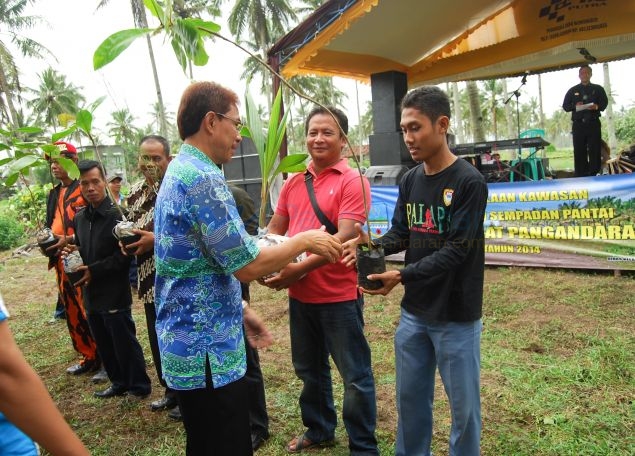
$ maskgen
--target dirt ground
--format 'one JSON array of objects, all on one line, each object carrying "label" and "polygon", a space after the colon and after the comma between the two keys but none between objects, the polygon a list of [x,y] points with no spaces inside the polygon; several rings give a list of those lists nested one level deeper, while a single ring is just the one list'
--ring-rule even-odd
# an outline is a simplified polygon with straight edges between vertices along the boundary
[{"label": "dirt ground", "polygon": [[[175,438],[183,439],[181,424],[157,416],[144,404],[97,400],[91,396],[96,387],[83,378],[73,378],[65,374],[65,369],[76,360],[63,323],[48,324],[57,297],[53,272],[46,270],[46,260],[35,252],[32,257],[12,259],[6,254],[0,256],[0,289],[12,316],[12,330],[29,360],[44,379],[59,407],[89,445],[94,448],[121,441],[124,454],[148,454],[124,449],[146,444],[139,437],[140,430],[148,440]],[[493,329],[522,334],[521,350],[530,355],[550,352],[563,357],[573,356],[583,343],[578,334],[597,334],[600,338],[606,329],[617,327],[631,338],[635,331],[635,281],[632,276],[615,278],[610,274],[560,270],[487,267],[485,278],[484,334]],[[284,291],[276,292],[255,284],[252,288],[252,304],[267,323],[277,343],[260,353],[267,389],[272,437],[259,453],[263,456],[281,454],[284,443],[302,427],[296,404],[300,387],[290,363],[287,299]],[[385,448],[391,449],[396,425],[396,411],[394,403],[394,368],[392,339],[398,322],[401,293],[401,288],[388,297],[370,297],[366,299],[365,314],[367,332],[373,355],[373,366],[377,387],[378,435]],[[501,379],[499,372],[484,369],[482,375],[483,391],[483,418],[491,429],[503,422],[499,410],[489,404],[499,400]],[[442,386],[438,383],[435,409],[439,410],[435,427],[436,453],[447,454],[447,434],[450,421]],[[137,324],[138,336],[150,364],[151,360],[142,306],[135,301],[133,312]],[[161,397],[154,366],[150,365],[148,371],[155,387],[151,400]],[[93,429],[96,414],[109,417],[112,424]],[[334,370],[335,395],[341,398],[341,386]],[[496,340],[499,348],[519,342],[511,340]],[[346,454],[345,445],[340,443],[339,450],[331,454]],[[338,432],[340,442],[345,440],[340,424]],[[533,425],[532,418],[528,416],[526,426]],[[546,338],[548,331],[556,333],[554,337]],[[482,453],[498,456],[490,450]],[[608,318],[607,309],[613,309]],[[600,315],[604,323],[598,324]]]}]

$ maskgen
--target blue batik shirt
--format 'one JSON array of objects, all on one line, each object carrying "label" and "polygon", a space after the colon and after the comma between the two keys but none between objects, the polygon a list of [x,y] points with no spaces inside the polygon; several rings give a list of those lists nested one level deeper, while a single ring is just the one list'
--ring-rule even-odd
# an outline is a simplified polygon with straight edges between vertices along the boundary
[{"label": "blue batik shirt", "polygon": [[157,196],[154,221],[156,265],[155,297],[157,317],[156,326],[165,382],[173,389],[182,390],[205,388],[205,359],[209,358],[213,386],[217,388],[242,378],[246,370],[246,359],[242,325],[242,309],[240,283],[232,274],[254,260],[260,252],[256,243],[246,232],[236,208],[235,202],[220,169],[201,151],[191,145],[183,144],[179,153],[170,163]]}]

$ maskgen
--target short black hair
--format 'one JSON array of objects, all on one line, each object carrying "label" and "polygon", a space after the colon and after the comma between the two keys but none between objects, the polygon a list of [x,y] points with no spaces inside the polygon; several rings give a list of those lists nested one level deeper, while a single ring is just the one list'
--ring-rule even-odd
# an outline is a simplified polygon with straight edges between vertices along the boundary
[{"label": "short black hair", "polygon": [[170,146],[168,140],[161,135],[157,135],[151,134],[152,135],[147,135],[142,138],[139,142],[139,146],[146,142],[157,142],[161,144],[163,148],[166,157],[170,157]]},{"label": "short black hair", "polygon": [[179,134],[182,141],[199,132],[203,120],[208,112],[214,112],[218,114],[226,114],[231,109],[232,105],[238,105],[239,101],[238,96],[231,90],[211,81],[199,81],[189,85],[182,94],[177,113],[177,123]]},{"label": "short black hair", "polygon": [[101,177],[106,181],[105,174],[105,168],[98,161],[92,160],[82,160],[77,164],[80,174],[80,176],[91,170],[95,168],[99,169]]},{"label": "short black hair", "polygon": [[317,105],[309,113],[306,119],[305,124],[305,135],[308,133],[309,123],[312,117],[319,114],[331,115],[335,117],[342,131],[347,135],[348,133],[348,119],[345,113],[341,110],[333,106],[329,106],[325,107]]},{"label": "short black hair", "polygon": [[439,117],[444,116],[451,118],[451,111],[449,98],[445,92],[436,86],[422,86],[409,91],[403,98],[401,104],[401,110],[412,108],[416,109],[429,118],[434,123]]}]

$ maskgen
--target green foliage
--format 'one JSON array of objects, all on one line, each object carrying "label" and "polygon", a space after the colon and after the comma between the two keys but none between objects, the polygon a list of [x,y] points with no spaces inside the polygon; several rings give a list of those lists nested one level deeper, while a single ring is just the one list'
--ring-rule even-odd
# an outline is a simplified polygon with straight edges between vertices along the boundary
[{"label": "green foliage", "polygon": [[[63,137],[59,133],[54,136],[49,143],[41,137],[43,130],[38,127],[23,127],[9,131],[0,129],[0,150],[7,151],[9,156],[0,161],[0,165],[6,165],[7,169],[3,174],[4,180],[3,184],[7,187],[13,186],[21,176],[27,175],[32,168],[38,168],[49,165],[46,156],[56,160],[67,172],[71,178],[77,178],[79,174],[77,167],[73,161],[60,156],[59,148],[51,143]],[[36,135],[36,140],[25,140],[26,136]],[[76,127],[64,131],[69,134],[75,131]]]},{"label": "green foliage", "polygon": [[631,108],[620,116],[616,116],[615,129],[616,136],[618,140],[621,144],[629,145],[635,143],[635,108]]},{"label": "green foliage", "polygon": [[0,237],[0,251],[10,249],[19,245],[24,241],[25,235],[24,229],[16,219],[16,214],[9,212],[0,213],[0,232],[3,234]]},{"label": "green foliage", "polygon": [[53,184],[38,185],[36,184],[22,189],[9,198],[9,209],[14,215],[15,220],[30,232],[34,230],[45,221],[46,202],[48,194]]},{"label": "green foliage", "polygon": [[161,25],[157,29],[139,28],[118,31],[106,38],[98,47],[93,56],[93,66],[96,71],[113,61],[137,39],[163,30],[171,43],[175,56],[184,72],[186,72],[188,60],[197,66],[205,66],[209,59],[202,40],[220,31],[220,26],[213,22],[195,18],[183,18],[173,15],[172,2],[165,2],[164,7],[158,2],[154,0],[144,0],[144,4],[151,14],[157,18]]},{"label": "green foliage", "polygon": [[264,126],[255,103],[250,94],[246,94],[246,105],[248,126],[242,135],[250,137],[254,143],[259,155],[262,179],[261,194],[261,202],[259,218],[259,226],[264,228],[266,215],[266,203],[270,188],[277,175],[285,173],[303,172],[306,168],[305,162],[308,156],[306,153],[289,155],[285,157],[276,165],[278,155],[286,129],[288,112],[280,120],[282,97],[282,93],[279,89],[272,107],[266,135]]},{"label": "green foliage", "polygon": [[145,28],[134,28],[136,29],[123,30],[115,33],[110,36],[99,45],[93,56],[93,66],[95,70],[99,69],[111,62],[116,58],[134,42],[138,38],[146,35],[146,34],[152,30]]}]

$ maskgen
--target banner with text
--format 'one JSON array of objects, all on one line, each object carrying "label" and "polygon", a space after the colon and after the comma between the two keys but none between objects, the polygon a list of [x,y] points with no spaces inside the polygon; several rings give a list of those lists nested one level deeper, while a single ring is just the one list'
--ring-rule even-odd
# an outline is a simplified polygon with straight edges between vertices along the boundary
[{"label": "banner with text", "polygon": [[[484,223],[486,264],[594,269],[608,269],[635,270],[635,174],[621,174],[583,178],[488,184],[489,194]],[[370,214],[370,223],[373,236],[380,236],[388,230],[397,198],[398,186],[377,186],[372,188],[372,206]]]}]

